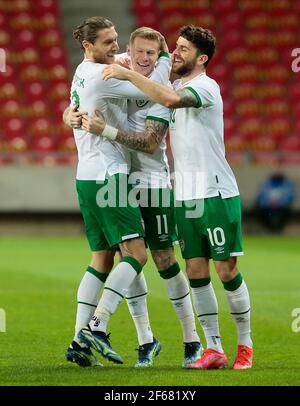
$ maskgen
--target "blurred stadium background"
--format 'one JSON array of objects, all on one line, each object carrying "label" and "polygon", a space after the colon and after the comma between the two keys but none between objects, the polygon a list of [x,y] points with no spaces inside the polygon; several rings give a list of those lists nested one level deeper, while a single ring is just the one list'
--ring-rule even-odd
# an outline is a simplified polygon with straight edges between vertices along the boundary
[{"label": "blurred stadium background", "polygon": [[[300,198],[300,89],[299,73],[292,71],[292,50],[300,47],[300,0],[121,0],[0,0],[0,44],[2,61],[0,75],[0,252],[0,307],[5,309],[11,334],[0,335],[7,352],[1,352],[6,364],[0,383],[35,384],[114,383],[113,376],[119,376],[121,384],[138,384],[113,367],[101,382],[93,374],[83,377],[72,372],[69,378],[62,378],[61,371],[70,373],[70,369],[56,369],[57,364],[64,365],[64,352],[72,334],[76,288],[89,257],[78,207],[74,181],[77,158],[72,132],[62,124],[62,112],[69,103],[70,82],[75,68],[83,57],[72,36],[72,30],[88,16],[102,15],[114,21],[118,33],[121,51],[125,51],[127,40],[132,30],[143,25],[160,30],[165,36],[172,51],[179,27],[189,22],[211,29],[217,37],[218,45],[216,54],[208,68],[208,75],[217,80],[220,85],[224,101],[225,135],[228,158],[237,177],[242,197],[244,213],[244,228],[249,256],[242,260],[257,311],[254,326],[257,344],[268,339],[268,351],[261,350],[262,363],[256,375],[236,375],[235,381],[225,373],[220,381],[216,373],[206,375],[202,383],[211,384],[255,383],[299,384],[299,363],[296,358],[288,364],[281,340],[283,334],[290,335],[283,345],[290,355],[297,347],[297,334],[290,334],[291,310],[299,306],[299,272]],[[294,182],[297,192],[292,218],[279,239],[246,237],[267,232],[259,222],[255,208],[255,196],[261,182],[278,168]],[[190,374],[178,379],[173,370],[168,384],[199,384],[198,378]],[[166,382],[167,376],[163,371],[149,374],[139,384]],[[149,300],[158,315],[167,298],[157,293]],[[22,343],[18,343],[19,319],[28,320],[22,333]],[[171,308],[166,310],[164,326],[174,317]],[[132,337],[128,350],[135,344],[132,326],[127,335]],[[50,332],[46,342],[40,330],[41,326]],[[122,340],[122,333],[115,327],[116,341]],[[171,359],[175,352],[171,346],[165,353]],[[288,264],[291,278],[282,278]],[[124,306],[117,318],[119,324],[125,310]],[[289,366],[283,373],[281,361]],[[24,359],[17,361],[21,350]],[[294,366],[298,372],[298,380],[293,370]],[[171,336],[166,329],[166,340]],[[129,358],[132,366],[134,354]],[[233,345],[229,352],[233,357]]]},{"label": "blurred stadium background", "polygon": [[[296,184],[298,195],[294,205],[294,222],[288,226],[286,232],[297,233],[300,207],[300,87],[299,74],[292,71],[292,50],[300,47],[299,26],[300,0],[257,1],[253,0],[191,0],[187,1],[165,0],[124,0],[120,2],[109,0],[70,1],[66,0],[0,0],[0,47],[6,52],[6,71],[0,73],[0,175],[1,197],[0,202],[1,224],[8,231],[29,231],[30,220],[39,219],[63,222],[72,225],[74,220],[79,220],[78,209],[73,180],[77,158],[72,133],[61,121],[62,112],[69,103],[69,89],[73,71],[82,58],[81,52],[72,37],[72,30],[86,17],[93,15],[103,15],[113,20],[119,33],[120,47],[124,51],[131,31],[138,26],[146,25],[160,30],[166,37],[171,51],[174,46],[179,26],[188,23],[194,23],[212,29],[218,41],[217,51],[208,69],[208,74],[220,83],[224,101],[225,135],[228,158],[236,174],[241,191],[244,206],[246,231],[260,231],[258,223],[252,215],[248,221],[248,214],[253,214],[256,192],[261,182],[278,167]],[[19,227],[21,220],[24,227]]]}]

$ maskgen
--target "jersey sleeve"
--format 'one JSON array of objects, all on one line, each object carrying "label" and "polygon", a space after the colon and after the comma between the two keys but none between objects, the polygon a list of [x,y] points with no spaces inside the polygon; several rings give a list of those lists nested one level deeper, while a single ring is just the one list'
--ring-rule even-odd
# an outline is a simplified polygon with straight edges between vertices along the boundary
[{"label": "jersey sleeve", "polygon": [[147,96],[129,81],[123,81],[118,79],[112,78],[106,81],[102,80],[101,76],[102,72],[101,72],[95,81],[95,86],[98,92],[102,97],[122,99],[124,98],[131,99],[138,99],[149,100],[149,97]]},{"label": "jersey sleeve", "polygon": [[217,99],[217,86],[207,82],[197,82],[199,83],[194,83],[189,86],[188,86],[184,88],[187,89],[191,91],[195,96],[198,102],[196,107],[201,107],[205,108],[211,106],[215,104]]},{"label": "jersey sleeve", "polygon": [[169,125],[170,115],[170,109],[166,107],[159,104],[155,104],[149,108],[147,115],[146,120],[150,120],[159,121],[164,123],[167,125]]},{"label": "jersey sleeve", "polygon": [[150,79],[158,82],[163,84],[167,84],[169,80],[172,64],[171,60],[167,53],[163,53],[163,55],[159,58],[155,68],[151,75],[150,74]]}]

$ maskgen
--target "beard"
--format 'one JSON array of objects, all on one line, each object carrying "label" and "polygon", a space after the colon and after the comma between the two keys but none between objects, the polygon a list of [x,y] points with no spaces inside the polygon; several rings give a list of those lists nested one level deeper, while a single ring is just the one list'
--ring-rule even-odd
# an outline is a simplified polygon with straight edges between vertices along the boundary
[{"label": "beard", "polygon": [[172,68],[172,72],[182,77],[187,76],[192,72],[196,65],[196,61],[197,57],[194,58],[194,59],[188,62],[186,62],[182,65],[176,69]]}]

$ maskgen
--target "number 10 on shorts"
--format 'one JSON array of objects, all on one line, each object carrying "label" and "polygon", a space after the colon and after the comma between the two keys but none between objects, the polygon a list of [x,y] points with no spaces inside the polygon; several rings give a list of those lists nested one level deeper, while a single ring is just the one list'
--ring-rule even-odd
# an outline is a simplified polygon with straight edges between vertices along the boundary
[{"label": "number 10 on shorts", "polygon": [[207,229],[210,242],[212,246],[218,245],[216,246],[222,246],[224,245],[226,240],[225,237],[224,230],[220,227],[216,227],[218,228],[214,228],[213,230],[210,228]]}]

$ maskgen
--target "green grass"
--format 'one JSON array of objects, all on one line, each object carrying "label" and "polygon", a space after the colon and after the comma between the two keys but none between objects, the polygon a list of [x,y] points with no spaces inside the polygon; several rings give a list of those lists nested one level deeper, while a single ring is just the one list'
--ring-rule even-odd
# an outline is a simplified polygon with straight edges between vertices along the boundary
[{"label": "green grass", "polygon": [[[171,305],[168,301],[164,284],[157,274],[151,260],[147,264],[145,272],[149,287],[148,303],[153,330],[163,345],[163,349],[153,368],[148,370],[137,370],[133,368],[137,354],[134,350],[137,346],[136,333],[124,302],[110,321],[109,330],[112,334],[112,346],[124,357],[125,363],[122,367],[105,362],[105,369],[83,369],[64,361],[65,351],[72,338],[76,304],[76,290],[84,270],[90,259],[87,244],[82,237],[45,238],[18,238],[0,239],[0,308],[6,309],[7,333],[0,333],[0,385],[191,385],[300,385],[300,360],[299,353],[300,333],[291,332],[292,310],[300,307],[300,240],[296,238],[261,237],[245,239],[245,257],[240,259],[240,268],[250,289],[252,304],[252,325],[255,353],[253,369],[248,371],[187,371],[180,368],[183,355],[183,349],[181,329]],[[219,301],[220,323],[224,348],[232,365],[236,349],[236,331],[228,311],[225,295],[219,280],[213,275],[214,284]],[[202,329],[197,321],[199,332],[203,341]]]}]

